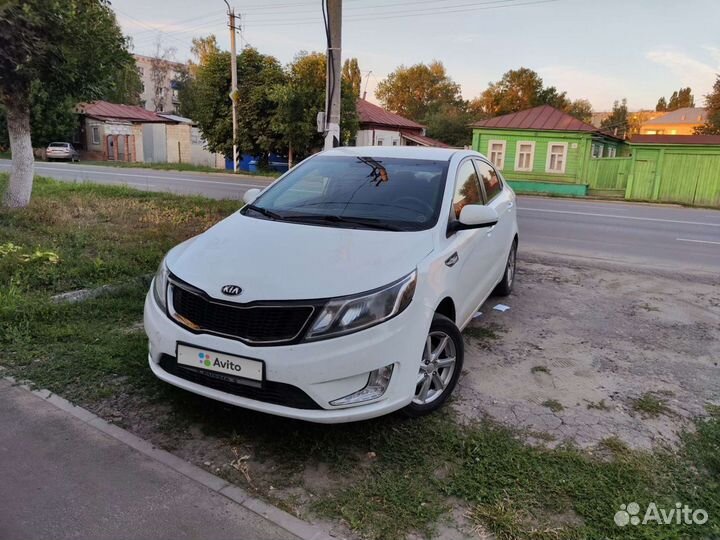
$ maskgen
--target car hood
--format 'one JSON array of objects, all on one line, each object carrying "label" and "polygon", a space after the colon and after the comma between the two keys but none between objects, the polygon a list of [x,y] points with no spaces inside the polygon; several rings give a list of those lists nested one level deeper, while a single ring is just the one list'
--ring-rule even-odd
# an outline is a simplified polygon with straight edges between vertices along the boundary
[{"label": "car hood", "polygon": [[236,213],[195,238],[178,246],[169,253],[166,262],[170,271],[180,279],[204,291],[213,298],[232,299],[222,294],[220,289],[225,285],[238,285],[243,292],[235,299],[244,303],[256,300],[292,300],[334,297],[357,293],[383,286],[410,273],[433,248],[432,230],[409,232],[384,231],[318,226],[253,218]]}]

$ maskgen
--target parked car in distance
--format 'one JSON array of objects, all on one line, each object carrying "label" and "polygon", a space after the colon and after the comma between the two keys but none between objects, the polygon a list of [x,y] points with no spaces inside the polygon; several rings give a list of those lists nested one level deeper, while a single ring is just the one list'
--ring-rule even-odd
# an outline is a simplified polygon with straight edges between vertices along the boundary
[{"label": "parked car in distance", "polygon": [[438,409],[451,395],[463,368],[462,330],[491,293],[509,294],[514,282],[518,232],[514,192],[484,156],[474,151],[415,147],[345,147],[319,153],[302,162],[265,189],[245,192],[245,206],[207,231],[176,246],[165,256],[152,282],[144,307],[144,326],[149,339],[149,364],[156,377],[186,390],[230,404],[287,417],[327,423],[363,420],[401,409],[415,417]]},{"label": "parked car in distance", "polygon": [[51,142],[46,149],[46,158],[48,161],[59,160],[69,160],[72,162],[79,162],[79,152],[75,149],[71,143],[65,142]]}]

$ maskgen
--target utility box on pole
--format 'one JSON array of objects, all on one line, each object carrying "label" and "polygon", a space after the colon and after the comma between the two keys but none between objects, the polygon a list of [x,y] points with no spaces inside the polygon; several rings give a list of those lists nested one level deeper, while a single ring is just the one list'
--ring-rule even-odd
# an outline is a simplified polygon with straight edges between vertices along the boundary
[{"label": "utility box on pole", "polygon": [[326,31],[328,43],[327,56],[326,97],[326,106],[325,113],[326,129],[324,146],[325,150],[340,146],[341,73],[342,75],[341,52],[342,0],[326,0],[327,10],[327,26]]}]

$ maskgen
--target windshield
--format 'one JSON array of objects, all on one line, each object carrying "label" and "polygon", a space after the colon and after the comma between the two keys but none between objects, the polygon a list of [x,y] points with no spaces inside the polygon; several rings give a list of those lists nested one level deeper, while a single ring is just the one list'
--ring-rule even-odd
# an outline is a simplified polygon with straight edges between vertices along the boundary
[{"label": "windshield", "polygon": [[55,142],[51,142],[53,143],[50,143],[49,147],[58,147],[67,148],[69,145],[69,143]]},{"label": "windshield", "polygon": [[284,220],[339,227],[353,227],[408,231],[429,229],[437,222],[444,189],[448,161],[376,157],[338,156],[319,156],[308,160],[289,172],[284,178],[243,210],[244,214],[259,218]]}]

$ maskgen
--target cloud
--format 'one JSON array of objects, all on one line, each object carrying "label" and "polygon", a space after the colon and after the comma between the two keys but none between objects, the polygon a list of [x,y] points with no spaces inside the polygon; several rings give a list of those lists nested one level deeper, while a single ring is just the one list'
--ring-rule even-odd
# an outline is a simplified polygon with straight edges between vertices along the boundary
[{"label": "cloud", "polygon": [[673,50],[651,50],[646,55],[647,59],[666,68],[676,76],[681,86],[690,86],[696,96],[703,95],[709,92],[716,77],[720,70],[720,50],[713,47],[704,47],[714,58],[716,65],[712,65],[696,59],[684,53]]}]

